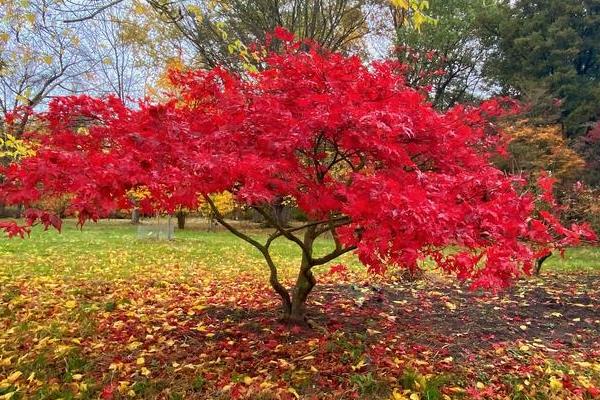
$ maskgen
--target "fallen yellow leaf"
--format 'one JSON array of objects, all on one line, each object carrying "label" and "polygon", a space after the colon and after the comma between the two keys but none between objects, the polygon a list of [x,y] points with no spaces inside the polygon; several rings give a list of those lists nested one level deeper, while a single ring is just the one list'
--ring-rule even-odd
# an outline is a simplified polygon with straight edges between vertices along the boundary
[{"label": "fallen yellow leaf", "polygon": [[77,306],[77,302],[74,300],[70,300],[66,302],[65,303],[65,307],[69,309],[72,309],[76,307]]},{"label": "fallen yellow leaf", "polygon": [[390,395],[390,400],[407,400],[407,397],[396,389],[394,389],[391,396]]},{"label": "fallen yellow leaf", "polygon": [[588,368],[592,367],[592,364],[589,362],[582,362],[576,361],[575,364],[580,366],[584,368]]},{"label": "fallen yellow leaf", "polygon": [[13,383],[16,381],[23,375],[21,371],[16,371],[7,377],[6,381],[10,382],[8,383]]},{"label": "fallen yellow leaf", "polygon": [[295,389],[290,387],[290,388],[287,389],[288,392],[292,394],[297,398],[295,399],[300,399],[300,396]]},{"label": "fallen yellow leaf", "polygon": [[577,376],[577,379],[582,386],[583,387],[587,389],[588,388],[593,385],[591,383],[591,382],[589,378],[584,376]]},{"label": "fallen yellow leaf", "polygon": [[127,349],[131,351],[135,350],[139,347],[140,347],[142,343],[138,341],[133,341],[135,342],[132,342],[127,345]]},{"label": "fallen yellow leaf", "polygon": [[550,377],[550,387],[553,391],[557,391],[563,388],[563,386],[562,381],[555,377],[555,376],[551,376],[553,377]]},{"label": "fallen yellow leaf", "polygon": [[355,365],[351,366],[352,370],[358,370],[367,365],[367,364],[364,359],[361,358],[359,362]]},{"label": "fallen yellow leaf", "polygon": [[454,304],[450,302],[445,302],[445,305],[449,310],[454,311],[457,309],[457,306]]}]

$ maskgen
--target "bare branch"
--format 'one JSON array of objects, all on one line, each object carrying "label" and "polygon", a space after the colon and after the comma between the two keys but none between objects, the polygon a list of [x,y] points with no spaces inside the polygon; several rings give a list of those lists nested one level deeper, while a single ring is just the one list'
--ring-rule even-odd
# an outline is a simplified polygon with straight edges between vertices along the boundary
[{"label": "bare branch", "polygon": [[296,236],[291,233],[293,232],[281,226],[279,223],[260,207],[252,207],[259,213],[280,232],[284,236],[291,241],[297,244],[301,249],[304,254],[310,259],[310,250],[306,248],[302,240]]},{"label": "bare branch", "polygon": [[358,247],[354,245],[343,248],[337,249],[325,256],[318,258],[312,260],[312,265],[321,265],[333,260],[338,257],[348,252],[355,250]]},{"label": "bare branch", "polygon": [[[332,231],[332,235],[334,233],[333,231],[337,228],[348,224],[352,222],[351,218],[346,216],[342,216],[344,217],[334,218],[332,219],[327,221],[327,226],[317,231],[316,232],[316,237],[317,237],[325,233],[325,232]],[[335,241],[335,236],[334,239]],[[337,242],[336,245],[337,247]]]},{"label": "bare branch", "polygon": [[[286,229],[286,231],[290,233],[306,229],[310,227],[325,223],[328,221],[317,221],[306,224],[297,227],[291,228]],[[278,238],[283,236],[283,232],[279,230],[276,230],[269,238],[266,245],[264,245],[268,248],[273,241]]]},{"label": "bare branch", "polygon": [[115,0],[105,5],[98,8],[91,13],[84,17],[77,18],[71,19],[63,20],[64,23],[73,23],[80,22],[92,19],[93,18],[104,11],[118,4],[123,2],[125,0]]},{"label": "bare branch", "polygon": [[235,235],[245,241],[249,243],[261,251],[261,253],[265,254],[265,246],[264,246],[254,239],[233,227],[233,226],[225,221],[223,216],[216,206],[212,200],[208,195],[203,195],[204,199],[208,203],[218,222]]}]

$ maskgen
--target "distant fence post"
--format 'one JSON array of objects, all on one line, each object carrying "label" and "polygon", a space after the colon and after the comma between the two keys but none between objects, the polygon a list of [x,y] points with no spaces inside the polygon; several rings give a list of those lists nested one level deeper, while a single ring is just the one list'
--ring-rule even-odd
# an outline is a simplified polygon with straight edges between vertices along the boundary
[{"label": "distant fence post", "polygon": [[172,240],[172,230],[171,232],[172,226],[172,216],[173,215],[169,214],[168,219],[167,233],[167,237],[169,241]]}]

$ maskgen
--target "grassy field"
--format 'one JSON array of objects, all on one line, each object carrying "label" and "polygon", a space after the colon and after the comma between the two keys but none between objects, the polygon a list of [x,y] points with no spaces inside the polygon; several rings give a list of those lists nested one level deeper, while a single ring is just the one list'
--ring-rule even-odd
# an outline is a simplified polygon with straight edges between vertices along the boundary
[{"label": "grassy field", "polygon": [[[81,231],[73,221],[66,221],[62,233],[50,230],[35,229],[27,240],[0,238],[0,274],[19,275],[38,275],[91,277],[100,278],[130,278],[138,274],[155,274],[164,278],[182,279],[198,270],[210,271],[217,276],[224,273],[229,276],[238,273],[264,273],[266,269],[262,255],[251,246],[223,230],[207,231],[204,221],[192,221],[187,230],[176,230],[176,239],[171,241],[139,238],[136,227],[122,220],[86,224]],[[296,245],[286,240],[277,240],[273,246],[273,257],[285,277],[292,273],[299,264],[301,255]],[[316,251],[325,253],[332,244],[328,239],[322,239],[316,242]],[[267,231],[254,230],[254,237],[266,239]],[[341,261],[352,265],[357,264],[353,257],[347,256]],[[177,270],[177,274],[170,274],[169,270]]]},{"label": "grassy field", "polygon": [[[138,239],[137,228],[124,221],[104,221],[78,229],[73,221],[67,221],[61,234],[36,228],[28,240],[0,238],[0,399],[188,399],[381,399],[403,400],[494,399],[594,399],[600,384],[600,250],[588,247],[567,250],[564,258],[553,257],[546,262],[543,277],[519,282],[512,290],[501,294],[473,294],[463,286],[434,274],[422,281],[371,285],[365,271],[351,254],[333,262],[350,266],[350,277],[330,276],[328,265],[318,268],[319,284],[309,300],[311,313],[319,329],[304,331],[291,330],[278,321],[278,302],[268,285],[265,265],[258,251],[225,231],[207,232],[203,222],[193,221],[185,231],[176,231],[175,241]],[[274,245],[274,258],[286,283],[291,283],[301,259],[296,246],[282,239]],[[325,253],[333,243],[324,238],[316,243],[317,252]],[[265,230],[254,230],[255,237],[266,238]]]},{"label": "grassy field", "polygon": [[[0,273],[13,276],[24,275],[40,275],[106,278],[130,278],[138,274],[151,274],[180,279],[199,270],[228,275],[246,272],[262,274],[266,269],[261,255],[251,246],[223,230],[208,232],[203,221],[193,221],[186,230],[176,232],[176,239],[172,241],[160,241],[139,238],[136,227],[122,220],[86,224],[82,231],[75,226],[75,221],[66,221],[61,235],[53,230],[45,232],[40,229],[35,230],[27,240],[0,238]],[[551,258],[543,265],[546,271],[574,271],[585,272],[600,271],[600,249],[595,246],[567,249],[564,259],[557,255]],[[284,277],[291,277],[300,263],[300,253],[296,245],[286,240],[277,240],[273,247],[274,258]],[[343,262],[357,271],[362,270],[354,256],[350,255],[332,263]],[[328,239],[322,239],[316,242],[317,252],[325,252],[333,245]],[[266,231],[255,231],[255,237],[266,238]],[[322,266],[317,271],[326,271],[328,266]],[[173,275],[170,270],[178,270]]]}]

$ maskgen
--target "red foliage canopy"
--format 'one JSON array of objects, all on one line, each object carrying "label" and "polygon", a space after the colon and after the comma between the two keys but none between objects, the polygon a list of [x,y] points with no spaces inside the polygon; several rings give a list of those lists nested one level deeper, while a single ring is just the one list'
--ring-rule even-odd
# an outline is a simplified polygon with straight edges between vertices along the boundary
[{"label": "red foliage canopy", "polygon": [[[284,52],[269,54],[263,71],[242,77],[221,69],[173,72],[170,79],[177,90],[159,105],[145,100],[131,109],[115,98],[68,97],[54,99],[46,112],[37,116],[47,128],[28,134],[28,140],[36,145],[37,153],[5,168],[1,193],[2,201],[30,205],[44,195],[72,194],[71,212],[77,214],[81,222],[102,217],[115,209],[131,208],[128,191],[143,186],[152,194],[140,202],[143,210],[173,212],[178,206],[196,207],[199,195],[230,190],[242,204],[257,206],[283,197],[292,198],[311,220],[333,225],[342,246],[355,250],[362,262],[377,273],[391,263],[415,269],[418,261],[430,256],[443,269],[466,279],[473,279],[476,286],[501,287],[531,268],[531,260],[550,243],[575,244],[582,236],[593,239],[593,232],[581,227],[564,228],[549,212],[535,217],[535,201],[547,201],[551,188],[545,180],[543,199],[519,192],[523,182],[500,172],[488,160],[499,138],[488,119],[506,112],[506,102],[489,101],[476,108],[458,106],[443,114],[436,112],[419,91],[407,87],[398,64],[391,62],[376,62],[366,65],[358,58],[326,53],[314,48],[306,52],[303,44],[289,43]],[[57,220],[43,213],[31,213],[30,224],[39,217],[45,225],[60,226]],[[0,225],[11,235],[23,233],[11,222]],[[451,246],[459,251],[450,255],[443,251]]]}]

